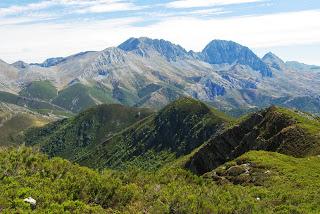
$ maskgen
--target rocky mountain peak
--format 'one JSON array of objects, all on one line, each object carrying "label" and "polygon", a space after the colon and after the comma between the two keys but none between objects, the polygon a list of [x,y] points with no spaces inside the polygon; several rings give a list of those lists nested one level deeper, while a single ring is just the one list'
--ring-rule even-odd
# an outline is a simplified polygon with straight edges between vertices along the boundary
[{"label": "rocky mountain peak", "polygon": [[161,56],[163,56],[169,61],[175,61],[179,58],[184,58],[188,56],[188,54],[186,50],[180,46],[172,43],[168,41],[161,39],[152,39],[145,37],[142,37],[138,38],[131,38],[126,41],[117,47],[125,51],[129,51],[134,52],[142,56],[148,56],[150,55],[152,51],[158,52]]},{"label": "rocky mountain peak", "polygon": [[265,54],[263,58],[262,59],[262,60],[266,60],[269,59],[281,61],[283,63],[284,63],[283,60],[273,53],[271,52],[267,52],[269,53]]},{"label": "rocky mountain peak", "polygon": [[221,64],[226,63],[231,64],[236,63],[250,66],[251,68],[260,72],[264,76],[271,77],[272,73],[271,69],[257,56],[247,47],[241,45],[232,41],[220,40],[213,40],[208,44],[200,54],[202,59],[203,60],[211,64]]},{"label": "rocky mountain peak", "polygon": [[283,70],[285,68],[285,64],[284,61],[273,53],[272,52],[268,52],[267,55],[266,53],[262,59],[265,63],[269,65],[269,66],[278,70]]}]

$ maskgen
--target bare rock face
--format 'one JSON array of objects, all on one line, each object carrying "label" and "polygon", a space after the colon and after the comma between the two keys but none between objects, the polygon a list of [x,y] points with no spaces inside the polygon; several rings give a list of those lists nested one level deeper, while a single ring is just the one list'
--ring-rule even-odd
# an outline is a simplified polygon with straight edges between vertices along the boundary
[{"label": "bare rock face", "polygon": [[131,38],[126,41],[117,47],[125,51],[130,51],[144,57],[148,57],[149,56],[149,52],[156,52],[163,56],[169,61],[176,61],[177,59],[188,58],[189,56],[188,52],[185,49],[178,45],[172,44],[171,42],[163,40],[163,39],[160,40],[156,39],[152,39],[144,37],[140,37],[142,38]]},{"label": "bare rock face", "polygon": [[[303,156],[309,153],[312,148],[312,139],[308,138],[304,130],[296,125],[296,121],[288,116],[278,111],[276,107],[271,107],[263,111],[253,114],[248,118],[239,124],[227,130],[223,133],[217,136],[211,140],[203,147],[187,162],[186,167],[195,173],[201,175],[214,169],[228,161],[232,160],[251,150],[260,150],[273,151],[297,157]],[[240,168],[235,168],[228,171],[232,174],[240,170]]]},{"label": "bare rock face", "polygon": [[248,48],[236,43],[231,41],[219,40],[214,40],[207,45],[201,54],[203,60],[211,64],[219,64],[226,63],[230,64],[237,63],[250,66],[253,69],[260,72],[264,76],[268,77],[272,77],[272,72],[270,68],[258,57]]}]

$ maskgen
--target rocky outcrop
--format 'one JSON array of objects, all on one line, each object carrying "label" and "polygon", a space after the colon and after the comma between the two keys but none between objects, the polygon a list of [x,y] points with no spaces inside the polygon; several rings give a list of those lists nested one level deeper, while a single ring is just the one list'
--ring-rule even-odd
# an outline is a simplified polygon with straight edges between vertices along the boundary
[{"label": "rocky outcrop", "polygon": [[204,89],[209,99],[209,100],[213,100],[218,96],[222,96],[226,94],[226,91],[224,87],[219,85],[220,84],[215,83],[210,79],[206,79],[203,84],[204,84]]},{"label": "rocky outcrop", "polygon": [[126,41],[117,47],[125,51],[130,51],[135,53],[141,56],[148,56],[148,55],[150,51],[154,51],[158,52],[161,56],[163,56],[169,61],[175,61],[180,58],[184,58],[189,56],[188,52],[185,49],[178,45],[173,44],[170,42],[162,39],[160,40],[156,39],[152,39],[144,37],[140,37],[142,38],[131,38]]},{"label": "rocky outcrop", "polygon": [[186,165],[190,170],[197,174],[203,174],[212,170],[226,162],[232,160],[249,151],[250,150],[259,150],[274,151],[297,157],[302,157],[309,153],[312,148],[310,145],[312,141],[301,127],[297,126],[297,123],[294,119],[287,115],[278,111],[276,107],[271,107],[263,111],[253,114],[242,122],[230,128],[223,133],[212,139],[189,159]]},{"label": "rocky outcrop", "polygon": [[271,175],[278,173],[263,165],[252,162],[245,159],[240,158],[230,164],[219,167],[211,172],[205,174],[204,177],[215,181],[219,184],[233,184],[247,186],[245,185],[250,185],[261,186],[265,184],[265,181],[269,179]]},{"label": "rocky outcrop", "polygon": [[268,77],[272,77],[272,72],[270,68],[257,56],[248,48],[237,43],[231,41],[219,40],[214,40],[208,44],[200,54],[200,57],[202,60],[211,64],[221,64],[225,63],[230,64],[236,63],[244,65],[247,65],[253,69],[258,71],[264,76]]}]

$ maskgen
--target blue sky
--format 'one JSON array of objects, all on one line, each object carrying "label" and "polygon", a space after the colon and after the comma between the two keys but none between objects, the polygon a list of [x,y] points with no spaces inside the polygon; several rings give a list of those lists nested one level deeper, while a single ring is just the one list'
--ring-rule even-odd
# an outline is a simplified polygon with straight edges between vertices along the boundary
[{"label": "blue sky", "polygon": [[183,46],[188,50],[201,51],[212,39],[221,39],[232,40],[251,48],[260,56],[271,50],[285,60],[296,60],[311,64],[320,64],[320,0],[314,0],[179,0],[29,0],[0,0],[0,37],[2,44],[0,51],[0,58],[10,63],[20,59],[29,62],[40,62],[49,57],[64,56],[87,50],[100,50],[112,46],[116,46],[130,37],[136,37],[145,36],[153,38],[162,38]]}]

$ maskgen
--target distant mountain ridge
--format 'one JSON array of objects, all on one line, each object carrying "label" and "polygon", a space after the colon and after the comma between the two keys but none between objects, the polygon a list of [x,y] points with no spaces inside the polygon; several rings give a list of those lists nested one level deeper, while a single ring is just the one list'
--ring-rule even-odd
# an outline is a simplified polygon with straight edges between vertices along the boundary
[{"label": "distant mountain ridge", "polygon": [[[270,52],[261,59],[248,48],[232,41],[218,40],[213,40],[200,52],[186,51],[183,47],[161,39],[142,38],[131,38],[116,47],[107,48],[101,51],[91,51],[83,52],[66,57],[50,58],[39,64],[28,64],[24,62],[17,62],[11,65],[0,61],[0,91],[4,91],[14,94],[20,94],[25,91],[27,86],[33,85],[33,92],[37,93],[36,97],[28,96],[28,99],[41,100],[73,112],[79,112],[94,105],[106,103],[119,103],[130,106],[154,108],[158,109],[180,97],[189,96],[206,102],[226,112],[237,115],[274,104],[316,113],[320,112],[319,100],[320,88],[320,74],[315,67],[300,64],[286,63]],[[42,100],[49,95],[40,93],[53,93],[40,88],[48,89],[48,85],[37,83],[46,81],[51,83],[58,91],[57,95],[46,100]]]}]

